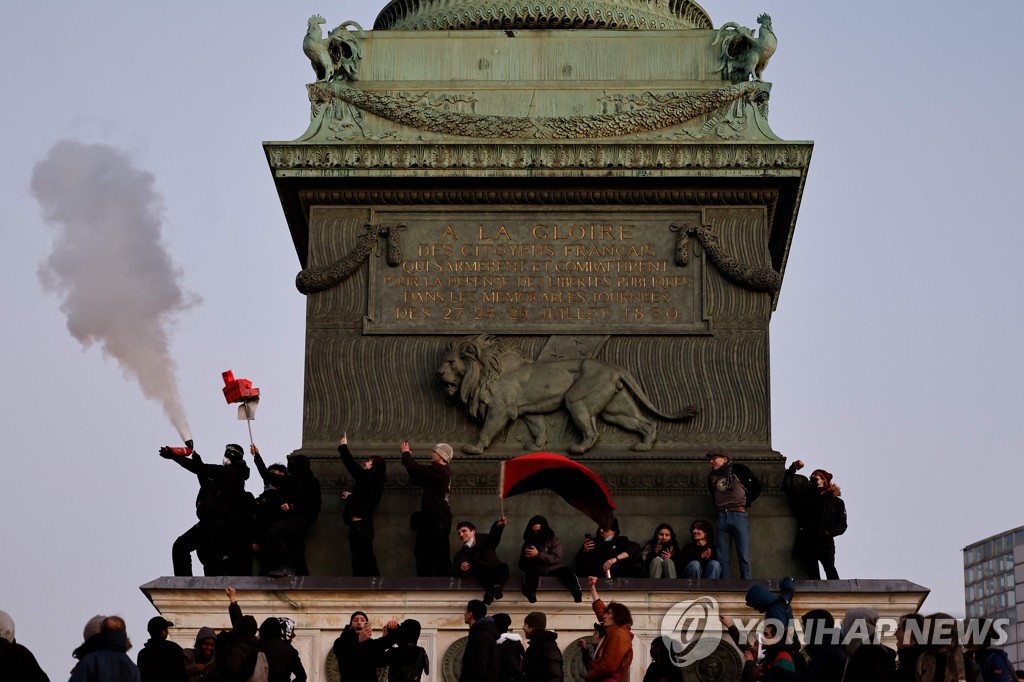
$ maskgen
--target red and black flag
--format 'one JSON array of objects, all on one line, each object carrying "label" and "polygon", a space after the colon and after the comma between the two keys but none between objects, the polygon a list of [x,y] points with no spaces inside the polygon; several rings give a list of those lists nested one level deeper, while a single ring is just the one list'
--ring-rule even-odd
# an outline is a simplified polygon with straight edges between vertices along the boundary
[{"label": "red and black flag", "polygon": [[551,453],[535,453],[506,460],[502,464],[499,493],[502,499],[528,492],[543,489],[552,490],[569,504],[591,518],[602,528],[610,527],[615,506],[605,483],[591,470],[564,456]]}]

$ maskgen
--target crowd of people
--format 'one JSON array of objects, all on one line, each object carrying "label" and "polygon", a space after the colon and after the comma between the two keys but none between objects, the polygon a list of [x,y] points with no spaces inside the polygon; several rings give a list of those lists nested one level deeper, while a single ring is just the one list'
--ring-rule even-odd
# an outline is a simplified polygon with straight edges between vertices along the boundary
[{"label": "crowd of people", "polygon": [[[196,451],[184,456],[167,447],[159,452],[198,477],[200,488],[196,501],[197,523],[174,542],[172,556],[175,576],[192,576],[192,552],[196,553],[207,575],[251,575],[255,555],[261,576],[309,575],[305,554],[305,537],[321,510],[321,488],[306,456],[290,454],[286,464],[266,465],[254,443],[249,449],[265,487],[257,498],[244,489],[250,473],[241,445],[228,444],[221,464],[205,464]],[[571,570],[566,564],[562,542],[544,516],[536,516],[527,523],[518,559],[523,578],[522,593],[534,603],[540,576],[558,577],[577,602],[583,598],[576,576],[712,579],[732,577],[731,554],[735,546],[741,579],[752,578],[748,511],[761,492],[761,482],[749,467],[734,461],[726,448],[712,448],[705,454],[709,462],[708,490],[719,515],[714,522],[698,518],[689,525],[689,538],[682,542],[670,523],[659,524],[643,546],[623,535],[617,519],[585,536]],[[510,570],[496,553],[508,520],[500,517],[486,533],[478,533],[473,521],[463,520],[454,527],[461,544],[453,556],[451,549],[453,515],[451,505],[453,448],[445,442],[434,445],[426,462],[416,460],[407,441],[400,444],[401,462],[412,484],[422,489],[420,507],[409,519],[415,535],[414,553],[417,577],[454,576],[476,579],[483,587],[485,605],[501,598]],[[805,464],[798,459],[787,468],[782,485],[798,521],[794,553],[809,578],[820,579],[819,564],[828,579],[839,579],[835,564],[835,538],[847,529],[846,507],[830,473],[818,468],[808,478],[797,473]],[[354,484],[343,493],[353,576],[381,576],[374,546],[374,514],[382,499],[387,476],[387,461],[376,454],[359,463],[353,455],[343,434],[337,451]]]}]

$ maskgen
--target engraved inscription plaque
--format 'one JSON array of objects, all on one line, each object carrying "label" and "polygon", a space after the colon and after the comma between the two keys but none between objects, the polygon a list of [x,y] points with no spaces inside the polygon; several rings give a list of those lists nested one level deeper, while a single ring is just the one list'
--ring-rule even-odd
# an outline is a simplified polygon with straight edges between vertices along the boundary
[{"label": "engraved inscription plaque", "polygon": [[693,257],[685,268],[673,263],[677,234],[670,225],[684,217],[679,212],[605,207],[596,212],[592,206],[578,210],[491,210],[462,214],[449,211],[375,210],[374,222],[403,224],[401,264],[393,268],[381,257],[370,258],[368,306],[363,331],[373,334],[561,333],[612,333],[701,334],[710,331],[703,309],[703,258]]}]

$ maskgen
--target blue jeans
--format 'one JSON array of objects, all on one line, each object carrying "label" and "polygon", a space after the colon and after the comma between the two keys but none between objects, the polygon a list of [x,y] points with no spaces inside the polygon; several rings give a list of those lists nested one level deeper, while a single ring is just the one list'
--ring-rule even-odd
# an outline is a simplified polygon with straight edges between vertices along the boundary
[{"label": "blue jeans", "polygon": [[684,578],[696,579],[700,578],[707,579],[719,579],[722,574],[722,566],[719,561],[715,560],[708,561],[706,566],[702,567],[700,562],[695,560],[688,563],[684,568]]},{"label": "blue jeans", "polygon": [[746,512],[738,512],[720,511],[717,520],[717,551],[722,564],[722,578],[731,578],[731,543],[735,542],[740,568],[740,578],[749,580],[752,576],[750,560],[750,543],[749,522]]}]

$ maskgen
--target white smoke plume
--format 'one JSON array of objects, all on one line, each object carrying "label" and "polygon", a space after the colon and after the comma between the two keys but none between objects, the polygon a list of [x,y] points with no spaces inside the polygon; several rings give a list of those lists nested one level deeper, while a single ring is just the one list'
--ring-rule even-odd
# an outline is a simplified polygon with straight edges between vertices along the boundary
[{"label": "white smoke plume", "polygon": [[68,330],[86,348],[98,343],[104,354],[115,359],[126,376],[136,379],[145,397],[160,402],[183,441],[191,438],[176,379],[176,365],[169,352],[169,328],[176,315],[199,302],[198,297],[183,291],[181,270],[174,265],[162,242],[163,205],[152,174],[135,167],[125,152],[108,145],[63,140],[56,143],[34,169],[30,188],[42,207],[44,219],[57,229],[52,253],[39,267],[38,275],[44,289],[61,297]]}]

